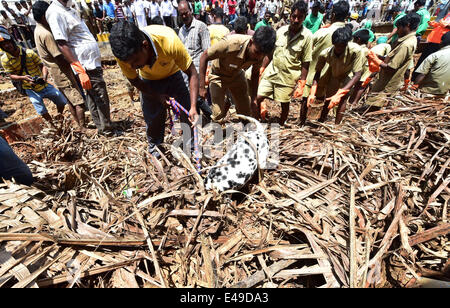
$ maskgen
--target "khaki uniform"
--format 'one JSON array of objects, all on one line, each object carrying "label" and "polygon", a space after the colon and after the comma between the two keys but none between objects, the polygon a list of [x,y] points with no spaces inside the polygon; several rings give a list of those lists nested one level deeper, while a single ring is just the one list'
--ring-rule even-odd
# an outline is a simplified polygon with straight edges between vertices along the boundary
[{"label": "khaki uniform", "polygon": [[69,63],[67,62],[61,67],[56,64],[55,58],[62,54],[51,32],[38,23],[34,33],[37,51],[43,62],[48,69],[50,74],[53,79],[56,86],[66,97],[72,105],[76,106],[85,104],[82,93],[82,89],[80,87]]},{"label": "khaki uniform", "polygon": [[300,78],[301,74],[301,68],[303,63],[312,62],[312,34],[310,30],[305,27],[294,37],[289,38],[289,26],[285,26],[277,31],[277,35],[276,46],[274,52],[273,59],[264,72],[258,90],[258,96],[262,96],[271,98],[280,103],[289,102],[293,91],[297,82]]},{"label": "khaki uniform", "polygon": [[254,64],[262,65],[256,61],[251,61],[245,58],[245,55],[251,36],[235,34],[231,36],[226,37],[212,46],[208,50],[208,57],[212,60],[211,71],[209,77],[210,82],[209,86],[212,102],[212,120],[217,121],[225,117],[228,110],[225,107],[225,94],[228,88],[233,96],[237,113],[250,116],[251,112],[250,105],[250,100],[247,94],[248,88],[244,71]]},{"label": "khaki uniform", "polygon": [[317,67],[327,64],[328,68],[319,80],[316,97],[321,98],[327,98],[332,96],[349,81],[349,75],[362,71],[364,63],[363,51],[359,45],[350,41],[343,55],[337,57],[334,53],[334,46],[325,49],[320,55],[318,60]]},{"label": "khaki uniform", "polygon": [[392,70],[381,69],[379,76],[372,89],[370,96],[367,101],[368,105],[382,107],[387,103],[383,96],[388,96],[401,88],[404,83],[404,75],[407,69],[410,67],[413,56],[417,46],[417,40],[414,32],[413,32],[397,40],[388,56],[389,60],[388,65]]},{"label": "khaki uniform", "polygon": [[[319,56],[323,50],[332,46],[332,35],[334,31],[345,26],[345,22],[335,22],[330,26],[326,28],[322,28],[313,34],[313,41],[312,60],[310,64],[308,73],[307,80],[303,96],[305,97],[309,96],[310,86],[311,88],[312,84],[316,70],[316,67]],[[325,66],[322,72],[327,68]]]},{"label": "khaki uniform", "polygon": [[440,50],[428,56],[417,69],[415,72],[426,75],[420,87],[421,91],[427,93],[437,95],[446,95],[450,89],[450,46],[446,46]]}]

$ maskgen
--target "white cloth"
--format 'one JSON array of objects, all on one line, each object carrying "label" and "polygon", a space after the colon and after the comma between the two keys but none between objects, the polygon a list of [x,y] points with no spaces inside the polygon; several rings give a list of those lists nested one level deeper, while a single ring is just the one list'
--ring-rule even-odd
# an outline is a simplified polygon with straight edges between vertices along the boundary
[{"label": "white cloth", "polygon": [[59,1],[54,0],[46,12],[46,18],[55,39],[56,40],[62,40],[66,41],[68,45],[86,70],[93,70],[101,66],[101,54],[97,43],[95,39],[84,22],[78,15],[74,9],[65,7]]},{"label": "white cloth", "polygon": [[136,15],[137,22],[138,28],[142,29],[143,28],[147,26],[147,20],[145,15]]},{"label": "white cloth", "polygon": [[173,12],[173,6],[171,2],[171,1],[166,0],[161,2],[161,6],[162,16],[165,17],[171,16]]},{"label": "white cloth", "polygon": [[151,19],[152,19],[157,16],[160,16],[161,12],[161,9],[159,4],[155,1],[155,3],[151,2],[149,6],[149,15]]}]

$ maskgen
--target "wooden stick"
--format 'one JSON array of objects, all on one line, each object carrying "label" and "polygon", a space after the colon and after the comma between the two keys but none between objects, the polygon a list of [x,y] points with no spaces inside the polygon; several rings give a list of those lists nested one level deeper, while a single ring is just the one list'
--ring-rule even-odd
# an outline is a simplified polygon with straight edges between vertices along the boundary
[{"label": "wooden stick", "polygon": [[450,233],[450,223],[447,223],[443,224],[427,230],[423,232],[409,237],[409,245],[412,246],[431,240],[439,236],[444,236]]}]

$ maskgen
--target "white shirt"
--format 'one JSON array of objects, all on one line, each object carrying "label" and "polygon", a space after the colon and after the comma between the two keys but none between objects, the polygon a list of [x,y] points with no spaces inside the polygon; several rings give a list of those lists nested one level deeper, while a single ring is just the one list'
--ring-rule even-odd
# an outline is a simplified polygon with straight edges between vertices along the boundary
[{"label": "white shirt", "polygon": [[274,2],[269,2],[268,5],[268,9],[272,14],[276,14],[277,10],[277,4],[274,0]]},{"label": "white shirt", "polygon": [[172,16],[175,17],[179,16],[178,15],[178,10],[177,12],[178,7],[178,3],[177,0],[173,0],[172,2],[173,10]]},{"label": "white shirt", "polygon": [[224,14],[228,15],[229,13],[229,11],[228,0],[226,0],[225,2],[224,0],[223,8]]},{"label": "white shirt", "polygon": [[56,0],[54,0],[46,12],[46,18],[53,34],[55,40],[62,40],[66,41],[68,45],[86,70],[93,70],[101,66],[101,56],[98,44],[86,25],[80,18],[75,10],[64,6]]},{"label": "white shirt", "polygon": [[266,5],[264,1],[258,1],[256,5],[257,10],[258,14],[259,19],[260,18],[264,18],[265,13],[266,9]]},{"label": "white shirt", "polygon": [[166,0],[161,2],[161,6],[162,16],[167,17],[167,16],[171,16],[173,12],[173,7],[171,1]]},{"label": "white shirt", "polygon": [[161,9],[159,4],[155,1],[155,3],[151,2],[150,1],[149,8],[149,15],[151,19],[152,19],[157,16],[160,16],[161,12]]},{"label": "white shirt", "polygon": [[133,4],[134,8],[134,12],[136,16],[145,16],[145,5],[144,1],[140,0],[135,0]]},{"label": "white shirt", "polygon": [[34,26],[36,25],[36,21],[34,19],[33,14],[31,9],[29,16],[28,14],[28,16],[24,15],[29,11],[23,7],[22,8],[20,12],[28,21],[29,24]]}]

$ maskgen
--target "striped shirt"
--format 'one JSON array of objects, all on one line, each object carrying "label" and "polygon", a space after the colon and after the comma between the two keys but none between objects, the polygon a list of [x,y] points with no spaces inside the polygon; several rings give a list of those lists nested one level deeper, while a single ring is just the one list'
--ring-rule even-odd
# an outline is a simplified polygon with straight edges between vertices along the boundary
[{"label": "striped shirt", "polygon": [[210,40],[210,36],[208,28],[204,23],[194,18],[193,19],[188,29],[185,24],[181,28],[178,34],[180,39],[187,49],[189,54],[192,58],[193,63],[197,70],[199,70],[199,64],[200,58],[202,53],[209,48],[211,44]]},{"label": "striped shirt", "polygon": [[[17,58],[5,52],[1,58],[1,63],[3,67],[8,74],[20,75],[21,66],[21,62],[22,48],[20,48],[20,54]],[[29,74],[31,77],[38,76],[42,77],[42,72],[41,67],[42,63],[39,57],[35,52],[30,49],[26,49],[26,67]],[[31,89],[37,92],[41,91],[45,88],[47,84],[42,85],[38,84],[33,85],[26,81],[23,81],[22,85],[23,89]],[[24,68],[21,76],[27,75]]]}]

